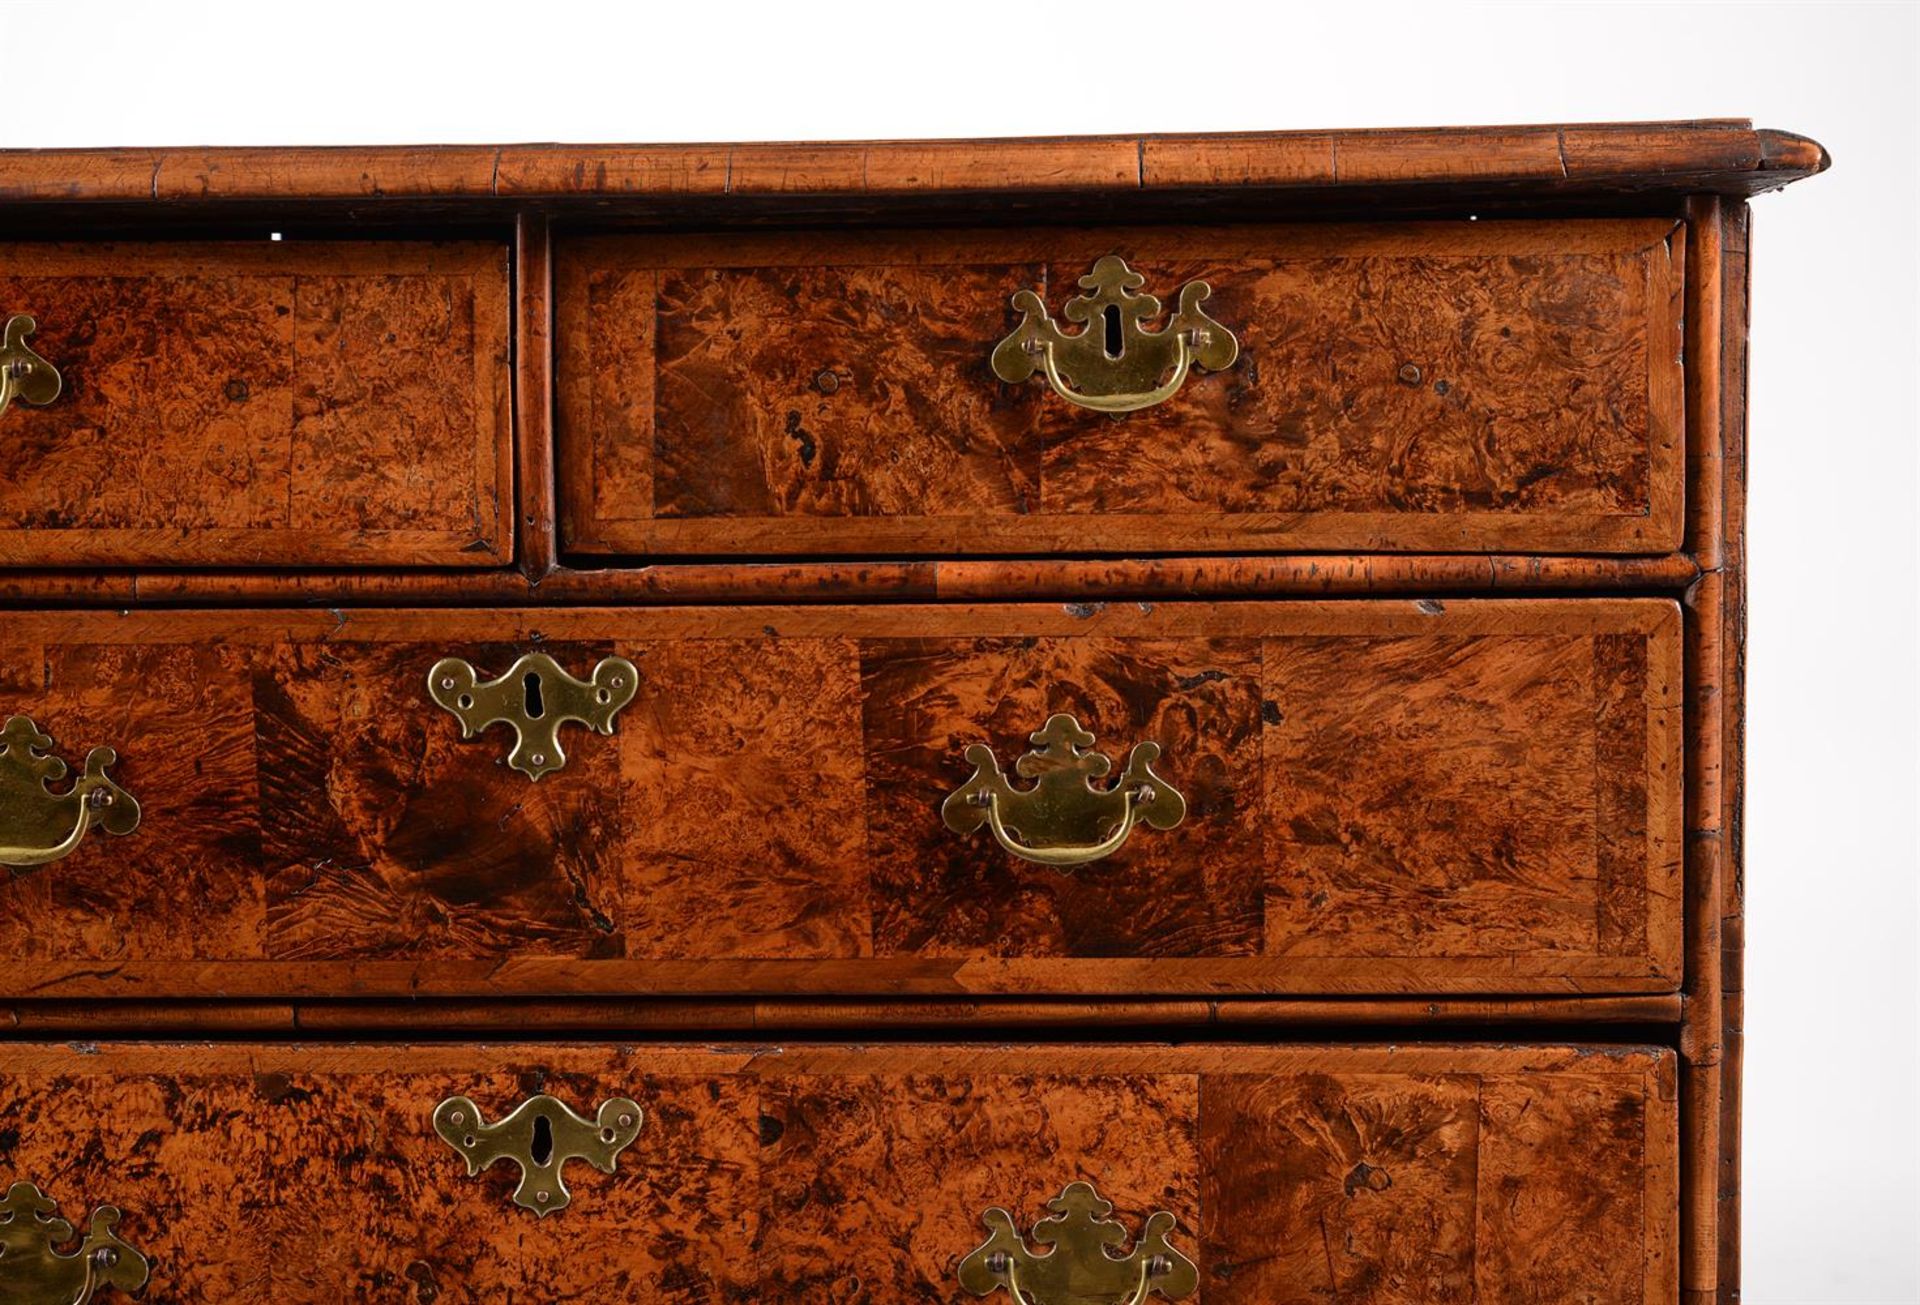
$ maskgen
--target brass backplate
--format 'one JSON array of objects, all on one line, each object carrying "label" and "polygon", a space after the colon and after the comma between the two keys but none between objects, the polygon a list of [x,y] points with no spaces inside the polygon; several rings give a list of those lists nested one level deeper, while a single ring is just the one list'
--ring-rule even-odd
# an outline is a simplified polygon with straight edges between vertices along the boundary
[{"label": "brass backplate", "polygon": [[122,1214],[112,1206],[98,1206],[90,1214],[88,1231],[75,1251],[64,1253],[56,1249],[74,1238],[74,1226],[57,1215],[57,1205],[30,1182],[14,1182],[0,1201],[0,1301],[25,1305],[83,1305],[108,1287],[132,1294],[144,1287],[149,1275],[148,1260],[113,1231]]},{"label": "brass backplate", "polygon": [[36,329],[35,319],[29,315],[17,314],[8,318],[0,332],[0,414],[4,414],[16,400],[38,406],[52,403],[61,393],[62,379],[56,368],[27,345],[26,340]]},{"label": "brass backplate", "polygon": [[1191,1295],[1199,1285],[1196,1265],[1167,1241],[1177,1222],[1172,1213],[1156,1212],[1149,1217],[1139,1240],[1124,1255],[1118,1252],[1129,1241],[1125,1226],[1109,1218],[1114,1208],[1087,1182],[1076,1180],[1046,1204],[1052,1215],[1033,1224],[1032,1241],[1052,1249],[1036,1253],[1021,1236],[1011,1214],[1000,1208],[987,1209],[982,1220],[991,1233],[988,1240],[963,1259],[957,1272],[962,1288],[980,1297],[1004,1287],[1021,1305],[1139,1305],[1154,1293],[1175,1300]]},{"label": "brass backplate", "polygon": [[1115,414],[1142,409],[1165,401],[1180,389],[1192,366],[1218,372],[1232,366],[1240,353],[1237,338],[1200,307],[1212,291],[1205,281],[1189,281],[1178,290],[1178,310],[1160,330],[1151,330],[1144,324],[1160,314],[1160,300],[1138,292],[1146,280],[1120,257],[1112,254],[1100,258],[1078,285],[1089,293],[1069,299],[1062,310],[1067,321],[1084,324],[1078,332],[1066,334],[1053,320],[1038,293],[1025,289],[1014,294],[1011,304],[1023,314],[1020,325],[993,349],[991,367],[1001,380],[1018,385],[1039,373],[1060,396],[1079,406]]},{"label": "brass backplate", "polygon": [[94,747],[86,756],[83,773],[65,793],[55,794],[46,786],[63,778],[69,769],[61,758],[45,754],[54,741],[25,716],[12,716],[0,729],[0,865],[21,868],[43,865],[66,856],[78,848],[89,830],[97,826],[116,836],[130,833],[140,824],[140,804],[106,774],[118,757],[112,747]]},{"label": "brass backplate", "polygon": [[1017,775],[1035,781],[1031,788],[1019,789],[1005,776],[991,747],[979,744],[968,747],[964,758],[976,768],[968,780],[948,796],[942,806],[943,821],[956,832],[969,835],[986,825],[1004,849],[1023,859],[1063,869],[1102,858],[1120,849],[1139,822],[1165,831],[1179,825],[1187,811],[1184,797],[1151,768],[1162,752],[1157,742],[1136,743],[1118,780],[1106,788],[1094,788],[1092,781],[1109,773],[1112,763],[1104,754],[1088,751],[1097,740],[1071,714],[1057,713],[1029,737],[1035,748],[1014,762]]},{"label": "brass backplate", "polygon": [[575,678],[544,652],[521,656],[505,674],[483,683],[472,665],[456,656],[442,659],[429,670],[428,687],[433,700],[459,718],[466,739],[498,723],[512,728],[517,739],[506,763],[535,781],[563,767],[567,758],[558,736],[561,725],[570,721],[584,724],[604,735],[612,735],[615,715],[634,698],[638,687],[638,669],[624,657],[609,657],[597,663],[588,682]]},{"label": "brass backplate", "polygon": [[604,1173],[614,1173],[617,1155],[638,1136],[644,1117],[641,1108],[629,1098],[612,1098],[599,1105],[596,1120],[588,1121],[552,1095],[532,1096],[499,1122],[486,1124],[474,1102],[466,1096],[451,1097],[437,1105],[432,1120],[436,1133],[466,1159],[470,1176],[506,1159],[519,1167],[522,1175],[512,1197],[514,1203],[543,1217],[568,1206],[572,1198],[563,1180],[562,1168],[570,1159],[583,1159]]}]

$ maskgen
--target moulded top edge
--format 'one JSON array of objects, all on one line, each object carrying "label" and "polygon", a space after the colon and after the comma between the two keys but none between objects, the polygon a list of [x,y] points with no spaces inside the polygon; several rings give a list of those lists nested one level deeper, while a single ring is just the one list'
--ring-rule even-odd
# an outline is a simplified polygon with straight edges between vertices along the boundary
[{"label": "moulded top edge", "polygon": [[1753,195],[1822,171],[1830,164],[1825,148],[1805,137],[1729,119],[1682,122],[880,142],[452,145],[293,147],[186,147],[0,151],[0,203],[177,203],[253,201],[592,200],[749,196],[938,198],[941,194],[1439,189],[1564,196],[1659,192]]}]

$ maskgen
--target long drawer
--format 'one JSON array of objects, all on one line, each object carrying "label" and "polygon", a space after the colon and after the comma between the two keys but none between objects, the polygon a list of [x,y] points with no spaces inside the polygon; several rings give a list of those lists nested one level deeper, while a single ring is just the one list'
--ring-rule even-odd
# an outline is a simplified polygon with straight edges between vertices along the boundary
[{"label": "long drawer", "polygon": [[564,545],[596,554],[902,554],[1283,549],[1664,553],[1680,546],[1683,471],[1681,229],[1670,218],[1221,227],[610,235],[566,239],[555,248],[555,337]]},{"label": "long drawer", "polygon": [[254,242],[0,245],[0,314],[9,315],[7,364],[23,368],[18,399],[0,415],[0,566],[494,566],[512,557],[512,427],[509,403],[508,263],[504,244],[264,240]]},{"label": "long drawer", "polygon": [[[603,610],[53,613],[12,616],[0,638],[0,716],[10,716],[0,768],[16,868],[0,886],[0,995],[27,996],[757,993],[1668,992],[1678,987],[1681,937],[1680,611],[1671,601],[1572,599]],[[58,757],[85,774],[44,787]]]},{"label": "long drawer", "polygon": [[[1077,1300],[1123,1300],[1143,1269],[1177,1298],[1209,1302],[1341,1301],[1670,1303],[1677,1299],[1677,1114],[1673,1053],[1647,1047],[1115,1046],[899,1046],[167,1045],[49,1046],[0,1044],[0,1171],[28,1183],[101,1248],[95,1206],[115,1206],[113,1280],[164,1301],[962,1301],[1014,1278],[1041,1300],[1048,1238],[1031,1225],[1054,1214],[1054,1251],[1086,1269]],[[12,1271],[78,1274],[24,1227],[7,1230]],[[498,1127],[520,1106],[551,1123],[544,1155],[536,1130]],[[569,1129],[565,1110],[606,1125],[602,1131]],[[469,1175],[466,1156],[498,1160]]]}]

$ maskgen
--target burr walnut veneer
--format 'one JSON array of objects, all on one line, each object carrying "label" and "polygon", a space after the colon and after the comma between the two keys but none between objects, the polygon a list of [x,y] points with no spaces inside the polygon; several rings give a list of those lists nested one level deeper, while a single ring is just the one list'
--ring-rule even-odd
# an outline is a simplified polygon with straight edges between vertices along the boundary
[{"label": "burr walnut veneer", "polygon": [[0,245],[0,304],[30,306],[39,315],[34,347],[63,370],[67,394],[8,433],[9,476],[0,481],[0,562],[18,565],[499,566],[511,558],[508,259],[504,244],[309,242]]},{"label": "burr walnut veneer", "polygon": [[[1681,539],[1681,226],[1669,219],[1128,229],[601,237],[557,242],[555,254],[563,546],[594,553],[969,553],[1253,548],[1670,552]],[[983,340],[1004,335],[1005,287],[1066,287],[1113,248],[1164,294],[1198,276],[1215,289],[1208,310],[1238,330],[1247,361],[1183,398],[1116,422],[1032,388],[968,385]]]},{"label": "burr walnut veneer", "polygon": [[1723,123],[953,143],[0,153],[0,1301],[828,1301],[1573,1302],[1704,1305],[1738,1298],[1741,719],[1748,198],[1826,166],[1810,140]]}]

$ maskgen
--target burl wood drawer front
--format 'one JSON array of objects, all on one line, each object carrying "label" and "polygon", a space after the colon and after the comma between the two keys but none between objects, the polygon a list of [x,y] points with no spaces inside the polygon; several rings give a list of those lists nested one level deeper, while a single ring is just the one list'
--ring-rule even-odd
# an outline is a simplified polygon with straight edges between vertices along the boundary
[{"label": "burl wood drawer front", "polygon": [[512,554],[507,255],[502,245],[262,241],[252,244],[0,245],[0,312],[30,314],[38,325],[28,344],[61,372],[63,393],[45,408],[16,405],[0,418],[7,474],[0,478],[0,565],[120,565],[499,565]]},{"label": "burl wood drawer front", "polygon": [[[1681,973],[1680,611],[1664,599],[611,609],[71,613],[12,616],[0,641],[0,715],[30,715],[75,769],[88,747],[117,749],[113,778],[141,803],[142,824],[125,837],[92,832],[70,856],[0,881],[0,992],[17,995],[769,992],[1672,992]],[[1061,870],[943,824],[942,802],[970,782],[969,747],[990,747],[1008,773],[1052,712],[1073,715],[1115,765],[1140,743],[1162,749],[1153,770],[1186,799],[1185,819],[1171,830],[1140,826],[1112,856]],[[536,783],[503,763],[515,741],[505,725],[463,739],[459,720],[429,698],[428,669],[451,654],[496,677],[532,648],[581,677],[605,656],[630,658],[640,683],[608,736],[564,726],[565,766]]]},{"label": "burl wood drawer front", "polygon": [[[40,1185],[77,1226],[97,1203],[123,1210],[117,1234],[152,1262],[147,1298],[164,1302],[309,1301],[963,1302],[957,1267],[987,1236],[982,1213],[1003,1206],[1024,1233],[1069,1182],[1091,1182],[1134,1237],[1151,1211],[1176,1217],[1170,1244],[1199,1268],[1197,1300],[1216,1305],[1323,1301],[1671,1303],[1677,1299],[1676,1095],[1672,1052],[1649,1048],[962,1046],[688,1048],[497,1045],[293,1047],[245,1045],[0,1046],[0,1170]],[[576,1161],[563,1172],[573,1202],[545,1219],[510,1204],[517,1173],[505,1162],[474,1176],[428,1123],[438,1101],[465,1095],[491,1120],[538,1091],[588,1113],[604,1098],[631,1097],[645,1120],[609,1175]]]},{"label": "burl wood drawer front", "polygon": [[[1681,234],[1667,219],[1083,231],[813,233],[590,237],[556,247],[557,360],[564,543],[578,552],[619,554],[984,553],[1052,550],[1299,549],[1653,553],[1679,546],[1682,502]],[[995,378],[989,354],[1022,321],[1009,297],[1033,290],[1057,320],[1098,257],[1117,252],[1170,314],[1181,285],[1202,277],[1213,290],[1203,309],[1239,339],[1239,360],[1221,372],[1195,373],[1170,400],[1117,418],[1063,401],[1040,380],[1010,386]]]}]

